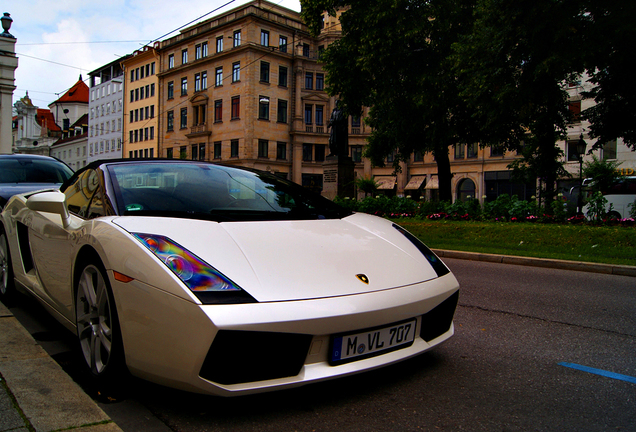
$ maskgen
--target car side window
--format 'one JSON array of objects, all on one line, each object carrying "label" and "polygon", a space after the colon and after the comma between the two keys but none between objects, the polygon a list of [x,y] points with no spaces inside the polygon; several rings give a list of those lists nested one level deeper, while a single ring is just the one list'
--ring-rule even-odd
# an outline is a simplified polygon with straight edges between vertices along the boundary
[{"label": "car side window", "polygon": [[88,211],[91,200],[96,192],[99,188],[99,180],[96,171],[90,169],[85,171],[77,178],[75,182],[68,187],[64,192],[66,196],[66,201],[69,212],[74,214],[83,218],[87,218],[89,214]]}]

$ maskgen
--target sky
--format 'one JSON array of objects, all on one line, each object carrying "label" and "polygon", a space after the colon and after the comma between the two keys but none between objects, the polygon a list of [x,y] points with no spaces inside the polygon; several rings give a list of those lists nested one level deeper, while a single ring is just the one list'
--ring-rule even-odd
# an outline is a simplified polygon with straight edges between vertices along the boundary
[{"label": "sky", "polygon": [[[251,0],[188,0],[181,2],[165,0],[113,0],[91,2],[84,0],[21,0],[4,4],[4,12],[8,12],[13,20],[10,32],[17,40],[15,48],[18,61],[13,99],[14,103],[28,92],[33,104],[41,108],[46,108],[77,82],[80,75],[88,85],[88,73],[157,39],[163,40],[179,33],[166,34],[205,15],[204,20],[249,2]],[[300,12],[300,0],[270,0],[270,2]]]}]

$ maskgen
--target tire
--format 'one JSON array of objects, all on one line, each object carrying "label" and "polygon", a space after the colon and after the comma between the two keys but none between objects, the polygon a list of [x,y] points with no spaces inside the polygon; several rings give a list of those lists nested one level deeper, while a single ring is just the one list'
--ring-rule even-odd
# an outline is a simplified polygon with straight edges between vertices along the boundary
[{"label": "tire", "polygon": [[75,303],[77,334],[81,355],[84,364],[95,382],[99,384],[114,384],[123,378],[126,370],[124,353],[118,317],[111,288],[103,265],[96,260],[83,265],[76,282],[76,299]]},{"label": "tire", "polygon": [[7,236],[3,226],[0,224],[0,299],[4,302],[11,299],[14,295],[15,288],[14,283],[14,278],[10,253],[9,249]]}]

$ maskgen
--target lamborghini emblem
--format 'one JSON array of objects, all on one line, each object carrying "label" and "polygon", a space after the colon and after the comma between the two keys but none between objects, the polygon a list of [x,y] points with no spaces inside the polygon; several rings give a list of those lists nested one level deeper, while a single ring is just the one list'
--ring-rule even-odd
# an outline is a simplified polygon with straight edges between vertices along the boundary
[{"label": "lamborghini emblem", "polygon": [[363,274],[357,274],[356,277],[362,282],[366,284],[369,284],[369,280],[367,276]]}]

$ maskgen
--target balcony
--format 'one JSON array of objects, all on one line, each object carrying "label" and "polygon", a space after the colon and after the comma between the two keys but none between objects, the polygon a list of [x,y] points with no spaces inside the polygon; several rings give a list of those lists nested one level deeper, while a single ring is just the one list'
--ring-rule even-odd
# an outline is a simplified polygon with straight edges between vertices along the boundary
[{"label": "balcony", "polygon": [[191,127],[190,132],[185,136],[190,137],[203,136],[207,135],[211,135],[211,130],[208,129],[208,125],[206,124],[198,124],[200,125],[195,125]]}]

